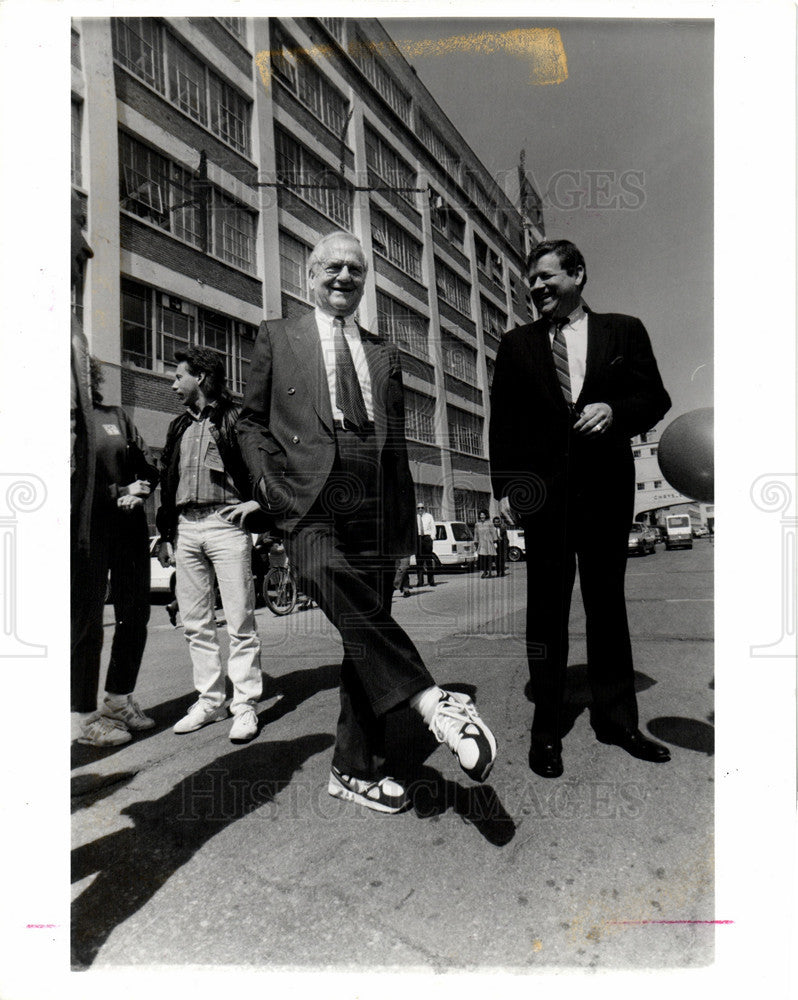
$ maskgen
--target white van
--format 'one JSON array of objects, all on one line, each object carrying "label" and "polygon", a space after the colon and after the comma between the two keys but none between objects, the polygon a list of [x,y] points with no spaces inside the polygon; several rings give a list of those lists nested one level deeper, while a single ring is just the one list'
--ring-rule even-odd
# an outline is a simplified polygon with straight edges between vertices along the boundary
[{"label": "white van", "polygon": [[[472,533],[465,522],[453,521],[440,521],[435,523],[436,533],[433,543],[433,554],[435,561],[435,571],[444,568],[459,568],[465,570],[473,569],[477,560],[476,549]],[[415,566],[416,559],[414,554],[411,558],[410,566]]]},{"label": "white van", "polygon": [[683,547],[688,548],[693,548],[692,537],[692,527],[689,515],[685,514],[668,515],[665,520],[665,527],[666,531],[665,540],[665,544],[666,550]]}]

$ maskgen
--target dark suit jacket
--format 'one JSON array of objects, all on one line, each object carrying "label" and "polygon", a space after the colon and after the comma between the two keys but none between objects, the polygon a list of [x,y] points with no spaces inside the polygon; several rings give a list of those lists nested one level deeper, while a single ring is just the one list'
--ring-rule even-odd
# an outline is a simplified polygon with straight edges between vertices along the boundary
[{"label": "dark suit jacket", "polygon": [[514,507],[522,513],[549,497],[562,496],[559,486],[575,474],[594,481],[598,492],[615,494],[625,510],[631,502],[633,463],[629,438],[652,428],[670,408],[670,400],[661,379],[646,330],[638,318],[617,314],[597,314],[589,311],[585,382],[574,407],[577,411],[590,402],[605,402],[612,407],[613,424],[604,435],[583,437],[571,431],[575,419],[565,401],[555,372],[549,338],[549,322],[543,319],[505,333],[498,350],[491,393],[490,456],[493,491],[497,499],[509,494]]},{"label": "dark suit jacket", "polygon": [[[242,452],[256,486],[256,496],[274,517],[277,529],[290,533],[311,508],[331,474],[336,453],[335,434],[327,379],[314,312],[300,319],[262,322],[257,338],[241,416],[237,428]],[[381,464],[383,535],[383,555],[398,556],[415,551],[414,491],[408,463],[404,421],[404,398],[399,357],[396,347],[360,328],[372,384],[376,442]]]}]

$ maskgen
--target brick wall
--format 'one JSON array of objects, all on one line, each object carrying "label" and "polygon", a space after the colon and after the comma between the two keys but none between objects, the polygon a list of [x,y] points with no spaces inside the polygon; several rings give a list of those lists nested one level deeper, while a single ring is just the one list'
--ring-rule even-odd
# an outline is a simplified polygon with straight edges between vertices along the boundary
[{"label": "brick wall", "polygon": [[397,267],[382,257],[375,254],[373,258],[373,265],[375,274],[381,275],[389,279],[403,290],[413,296],[421,303],[427,305],[428,301],[426,288],[421,284],[407,275]]},{"label": "brick wall", "polygon": [[444,373],[445,389],[463,399],[465,399],[477,404],[482,405],[482,391],[448,373]]},{"label": "brick wall", "polygon": [[470,266],[467,256],[454,246],[450,240],[436,228],[433,225],[432,229],[433,241],[436,247],[441,250],[446,254],[464,270],[470,274]]},{"label": "brick wall", "polygon": [[257,278],[250,277],[219,261],[126,214],[121,214],[120,219],[120,242],[122,247],[177,272],[200,280],[206,284],[256,306],[263,307],[262,285]]},{"label": "brick wall", "polygon": [[489,463],[487,459],[479,458],[452,451],[451,456],[452,470],[474,472],[489,475]]},{"label": "brick wall", "polygon": [[[313,115],[283,84],[279,78],[272,76],[274,103],[277,107],[284,108],[291,118],[308,131],[322,145],[334,156],[336,163],[340,161],[341,143],[339,138]],[[349,147],[344,147],[344,163],[350,169],[354,167],[354,153]],[[303,141],[297,137],[297,141]]]},{"label": "brick wall", "polygon": [[427,445],[417,444],[408,440],[407,447],[409,461],[432,465],[440,467],[441,463],[441,456],[440,449]]},{"label": "brick wall", "polygon": [[243,72],[249,75],[252,70],[252,58],[242,44],[238,41],[221,25],[213,18],[188,17],[189,23],[204,35],[218,49],[222,52]]},{"label": "brick wall", "polygon": [[122,366],[121,373],[121,397],[123,408],[144,408],[172,415],[176,415],[181,412],[181,407],[171,388],[171,380],[157,374],[133,370]]},{"label": "brick wall", "polygon": [[476,325],[472,320],[468,319],[461,313],[439,297],[438,302],[439,313],[442,319],[448,320],[456,330],[464,330],[471,334],[472,337],[476,338]]},{"label": "brick wall", "polygon": [[434,367],[404,350],[400,348],[401,366],[403,373],[411,375],[430,384],[431,386],[435,386],[435,380]]}]

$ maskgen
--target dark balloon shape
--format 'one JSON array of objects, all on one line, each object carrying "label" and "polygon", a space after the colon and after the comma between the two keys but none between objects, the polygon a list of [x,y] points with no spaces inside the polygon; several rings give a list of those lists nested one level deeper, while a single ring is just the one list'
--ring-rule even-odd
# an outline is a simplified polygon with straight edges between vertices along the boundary
[{"label": "dark balloon shape", "polygon": [[671,486],[686,496],[699,501],[710,503],[714,501],[714,409],[702,408],[691,411],[676,418],[663,432],[658,449],[658,459],[661,471]]}]

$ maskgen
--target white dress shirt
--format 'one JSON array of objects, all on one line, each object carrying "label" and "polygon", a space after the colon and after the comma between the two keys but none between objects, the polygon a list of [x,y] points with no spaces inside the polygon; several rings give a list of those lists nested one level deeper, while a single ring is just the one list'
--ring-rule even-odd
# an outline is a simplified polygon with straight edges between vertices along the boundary
[{"label": "white dress shirt", "polygon": [[[586,367],[588,316],[581,304],[569,315],[563,327],[563,332],[567,349],[572,401],[576,402],[581,392],[584,380]],[[551,326],[549,332],[550,345],[555,336],[555,327]]]},{"label": "white dress shirt", "polygon": [[418,534],[423,535],[428,535],[434,539],[436,534],[435,521],[431,514],[427,511],[421,512],[417,511],[417,526]]},{"label": "white dress shirt", "polygon": [[[370,374],[366,357],[359,330],[353,318],[349,316],[344,319],[344,335],[348,344],[363,397],[367,416],[370,421],[374,421],[374,410]],[[315,316],[320,339],[326,372],[333,417],[337,420],[343,420],[343,412],[337,407],[336,392],[336,358],[334,340],[333,317],[316,307]]]}]

